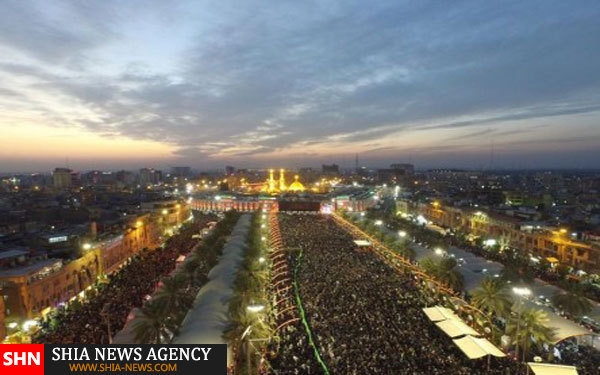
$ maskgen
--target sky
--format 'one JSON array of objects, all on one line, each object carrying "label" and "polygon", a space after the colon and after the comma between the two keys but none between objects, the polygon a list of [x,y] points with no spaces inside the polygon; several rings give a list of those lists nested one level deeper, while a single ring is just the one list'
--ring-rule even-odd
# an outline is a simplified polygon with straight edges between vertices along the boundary
[{"label": "sky", "polygon": [[411,161],[418,168],[447,167],[480,169],[499,168],[600,168],[600,3],[596,0],[460,1],[342,0],[267,1],[103,0],[41,1],[3,0],[0,11],[0,171],[44,171],[66,165],[76,169],[110,169],[188,165],[200,170],[225,167],[312,166],[333,162],[352,167],[357,153],[361,164],[374,167]]}]

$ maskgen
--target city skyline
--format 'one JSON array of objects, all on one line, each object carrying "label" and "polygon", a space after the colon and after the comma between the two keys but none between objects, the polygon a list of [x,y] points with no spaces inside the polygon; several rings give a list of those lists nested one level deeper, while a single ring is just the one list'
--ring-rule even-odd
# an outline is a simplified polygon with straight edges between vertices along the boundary
[{"label": "city skyline", "polygon": [[385,166],[395,162],[412,162],[417,168],[448,167],[476,169],[597,168],[600,157],[600,48],[600,4],[584,0],[580,6],[558,1],[511,2],[498,5],[469,1],[451,4],[384,1],[366,5],[341,2],[285,2],[265,7],[254,1],[235,6],[210,2],[75,2],[7,1],[0,15],[0,129],[4,143],[0,153],[0,172],[45,171],[68,164],[76,169],[127,169],[181,165],[211,169],[229,164],[241,167],[312,166],[333,162],[351,167],[358,152],[363,166]]}]

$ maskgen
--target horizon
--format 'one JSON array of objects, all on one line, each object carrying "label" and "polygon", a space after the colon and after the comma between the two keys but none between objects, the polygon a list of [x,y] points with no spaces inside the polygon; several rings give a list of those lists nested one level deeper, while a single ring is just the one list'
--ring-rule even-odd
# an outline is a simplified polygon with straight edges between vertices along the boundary
[{"label": "horizon", "polygon": [[600,28],[600,3],[589,0],[582,7],[559,1],[514,2],[498,5],[469,0],[451,4],[384,1],[369,5],[336,1],[270,4],[268,8],[253,0],[240,5],[206,2],[182,1],[175,4],[134,0],[129,2],[7,1],[0,16],[0,130],[4,142],[0,152],[0,171],[7,173],[50,171],[66,164],[77,170],[136,169],[150,165],[160,169],[186,164],[198,170],[212,170],[231,165],[241,168],[287,165],[293,168],[333,163],[353,166],[356,153],[362,165],[385,167],[393,163],[413,163],[417,169],[450,168],[477,170],[595,170],[600,159]]}]

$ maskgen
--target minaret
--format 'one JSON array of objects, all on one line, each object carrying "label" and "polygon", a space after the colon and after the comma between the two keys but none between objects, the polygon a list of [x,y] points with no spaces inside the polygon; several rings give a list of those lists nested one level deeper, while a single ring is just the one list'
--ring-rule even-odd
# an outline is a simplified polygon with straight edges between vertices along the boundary
[{"label": "minaret", "polygon": [[275,185],[274,174],[274,170],[272,169],[269,170],[270,175],[269,180],[269,191],[270,193],[275,191]]},{"label": "minaret", "polygon": [[279,186],[280,191],[282,192],[286,190],[285,182],[284,169],[280,169],[280,173]]}]

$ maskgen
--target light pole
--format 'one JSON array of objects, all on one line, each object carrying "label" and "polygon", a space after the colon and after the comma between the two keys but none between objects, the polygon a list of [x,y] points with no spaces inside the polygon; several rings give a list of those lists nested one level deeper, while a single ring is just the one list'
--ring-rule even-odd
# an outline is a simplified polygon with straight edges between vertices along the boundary
[{"label": "light pole", "polygon": [[[247,371],[248,375],[252,375],[251,364],[251,357],[250,350],[251,342],[259,340],[261,339],[255,339],[253,340],[249,338],[246,341],[246,351]],[[259,305],[250,305],[246,308],[249,313],[258,313],[264,310],[266,306],[258,304]],[[245,336],[249,334],[253,328],[250,324],[241,337],[241,340],[243,340]]]},{"label": "light pole", "polygon": [[521,311],[521,307],[524,297],[531,295],[531,290],[525,287],[513,287],[512,292],[518,296],[518,301],[517,312],[518,316],[516,334],[516,350],[515,352],[518,362],[519,358],[519,343],[520,329]]}]

